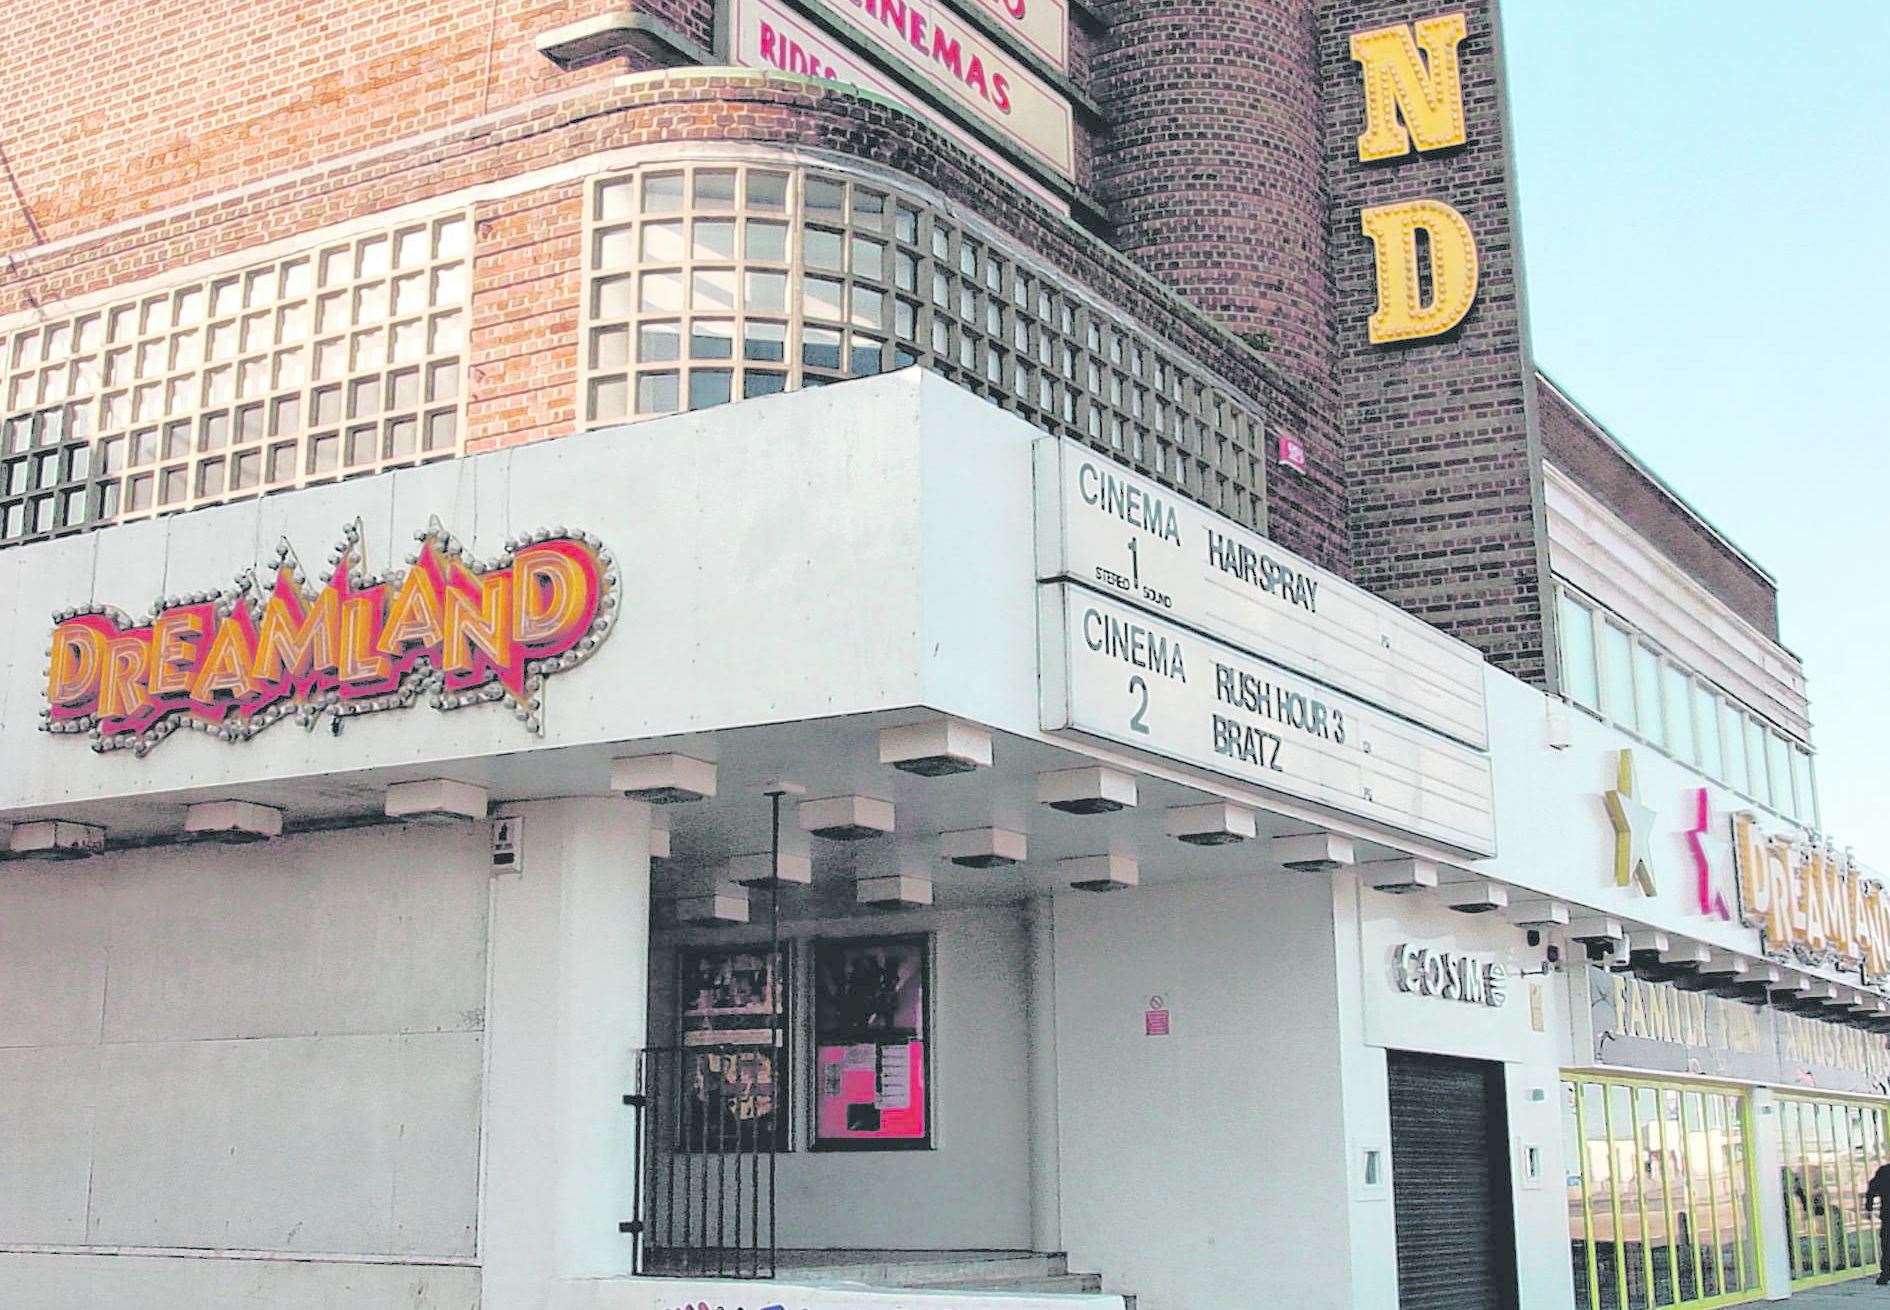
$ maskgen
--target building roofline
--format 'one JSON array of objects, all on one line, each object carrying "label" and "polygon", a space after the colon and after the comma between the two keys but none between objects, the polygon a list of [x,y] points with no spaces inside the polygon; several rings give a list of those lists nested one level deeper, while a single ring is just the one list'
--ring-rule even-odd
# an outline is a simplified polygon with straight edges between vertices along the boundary
[{"label": "building roofline", "polygon": [[1762,578],[1776,590],[1778,584],[1776,576],[1718,528],[1646,463],[1637,456],[1603,423],[1538,365],[1536,372],[1537,380],[1545,385],[1570,407],[1608,446],[1644,476],[1677,508],[1747,567]]}]

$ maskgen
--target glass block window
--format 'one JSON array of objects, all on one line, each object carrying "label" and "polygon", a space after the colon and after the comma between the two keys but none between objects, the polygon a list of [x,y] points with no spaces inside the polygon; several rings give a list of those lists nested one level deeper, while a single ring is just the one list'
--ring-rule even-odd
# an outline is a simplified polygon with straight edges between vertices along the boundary
[{"label": "glass block window", "polygon": [[0,546],[456,455],[464,431],[463,371],[470,296],[470,221],[456,212],[328,243],[239,271],[189,282],[68,317],[20,326],[0,339]]},{"label": "glass block window", "polygon": [[589,190],[580,405],[587,426],[618,423],[922,364],[1052,433],[1075,437],[1240,522],[1263,520],[1263,426],[1256,407],[992,233],[972,230],[923,197],[837,173],[754,162],[653,165],[595,180]]},{"label": "glass block window", "polygon": [[96,521],[98,507],[88,484],[91,450],[87,433],[90,410],[78,405],[55,405],[10,415],[0,425],[0,543],[42,539],[80,530]]}]

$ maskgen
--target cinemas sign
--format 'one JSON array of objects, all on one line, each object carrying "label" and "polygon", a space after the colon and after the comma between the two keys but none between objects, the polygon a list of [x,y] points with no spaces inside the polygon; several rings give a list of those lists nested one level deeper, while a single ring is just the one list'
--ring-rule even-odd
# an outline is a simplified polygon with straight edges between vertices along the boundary
[{"label": "cinemas sign", "polygon": [[96,749],[127,747],[141,754],[183,725],[235,742],[293,715],[309,727],[323,711],[344,715],[405,707],[424,693],[441,710],[504,700],[528,729],[539,730],[543,680],[586,659],[613,624],[616,576],[610,555],[593,536],[560,530],[527,534],[494,560],[476,561],[436,521],[423,533],[407,568],[369,576],[358,522],[344,530],[330,573],[311,590],[285,540],[267,582],[246,571],[233,589],[161,598],[142,622],[101,604],[57,614],[50,642],[43,727],[50,732],[92,732]]},{"label": "cinemas sign", "polygon": [[[852,83],[911,106],[915,98],[889,70],[916,77],[939,92],[960,113],[939,116],[949,131],[962,122],[975,122],[1042,167],[1065,179],[1074,176],[1074,118],[1063,96],[946,6],[926,0],[810,0],[800,5],[781,0],[723,0],[724,57],[736,64]],[[1066,58],[1067,10],[1040,0],[976,0],[1016,38],[1059,66]],[[868,48],[859,50],[839,32],[858,32]]]}]

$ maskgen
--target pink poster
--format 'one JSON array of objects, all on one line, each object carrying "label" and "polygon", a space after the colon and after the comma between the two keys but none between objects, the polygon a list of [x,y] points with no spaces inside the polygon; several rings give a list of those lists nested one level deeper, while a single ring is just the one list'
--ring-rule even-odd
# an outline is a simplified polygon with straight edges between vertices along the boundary
[{"label": "pink poster", "polygon": [[863,1059],[856,1054],[858,1048],[844,1045],[822,1045],[818,1051],[820,1094],[818,1101],[818,1135],[822,1140],[848,1141],[923,1140],[926,1135],[924,1070],[925,1046],[920,1040],[896,1045],[868,1045]]},{"label": "pink poster", "polygon": [[923,937],[823,942],[816,950],[815,975],[816,1088],[815,1145],[836,1148],[892,1148],[929,1146],[928,1049],[926,1038],[926,941]]}]

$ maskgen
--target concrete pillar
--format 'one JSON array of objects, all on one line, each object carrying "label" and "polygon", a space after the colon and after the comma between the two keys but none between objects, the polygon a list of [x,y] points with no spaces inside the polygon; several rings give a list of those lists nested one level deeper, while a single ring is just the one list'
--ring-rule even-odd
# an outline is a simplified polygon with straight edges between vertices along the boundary
[{"label": "concrete pillar", "polygon": [[[1392,1170],[1388,1073],[1385,1049],[1364,1042],[1363,1022],[1366,967],[1363,956],[1360,882],[1354,873],[1342,872],[1332,876],[1332,954],[1336,1008],[1332,1030],[1337,1043],[1340,1100],[1344,1110],[1343,1191],[1337,1197],[1348,1229],[1351,1257],[1343,1304],[1394,1306],[1398,1300],[1394,1191],[1402,1182]],[[1382,1183],[1368,1187],[1364,1178],[1366,1153],[1376,1151]]]},{"label": "concrete pillar", "polygon": [[635,1054],[646,1042],[649,935],[649,807],[619,798],[579,798],[507,807],[523,819],[520,867],[492,877],[488,968],[486,1081],[480,1236],[485,1310],[551,1304],[559,1281],[630,1273],[634,1240],[617,1229],[632,1213],[634,1119],[621,1097],[634,1085]]},{"label": "concrete pillar", "polygon": [[1783,1145],[1777,1096],[1768,1089],[1753,1089],[1750,1101],[1751,1140],[1746,1145],[1752,1161],[1752,1176],[1756,1187],[1757,1235],[1763,1274],[1763,1292],[1766,1300],[1783,1300],[1790,1295],[1790,1274],[1787,1219],[1782,1192],[1779,1183]]},{"label": "concrete pillar", "polygon": [[1061,1176],[1057,1075],[1054,901],[1048,896],[1032,898],[1027,904],[1030,993],[1028,999],[1029,1050],[1030,1178],[1032,1246],[1041,1253],[1062,1251],[1060,1180]]}]

